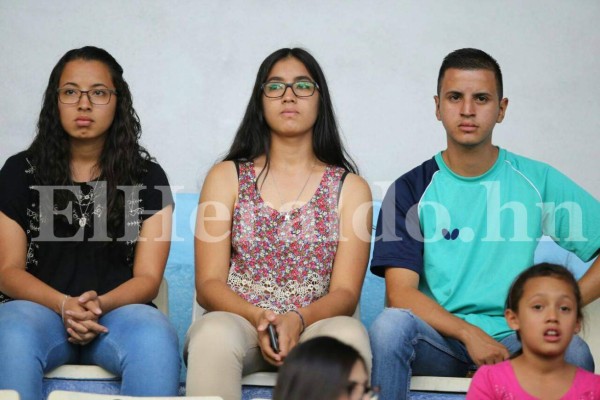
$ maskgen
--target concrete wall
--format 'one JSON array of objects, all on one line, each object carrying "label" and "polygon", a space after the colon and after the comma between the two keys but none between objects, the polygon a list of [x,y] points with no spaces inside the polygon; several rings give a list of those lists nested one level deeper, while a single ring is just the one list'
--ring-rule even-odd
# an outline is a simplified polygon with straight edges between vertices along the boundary
[{"label": "concrete wall", "polygon": [[445,147],[445,135],[440,123],[435,119],[433,98],[439,66],[446,53],[461,47],[479,47],[498,59],[504,74],[506,95],[510,100],[506,120],[495,129],[495,143],[512,151],[551,163],[600,198],[600,171],[597,160],[600,126],[600,23],[600,2],[591,0],[573,3],[558,0],[504,1],[311,1],[267,1],[251,0],[207,1],[109,0],[100,2],[5,0],[0,3],[0,164],[11,154],[27,147],[33,136],[43,93],[52,67],[68,49],[90,44],[108,49],[121,63],[134,95],[134,103],[144,125],[143,142],[168,172],[172,184],[185,192],[198,192],[207,169],[227,150],[245,109],[258,66],[267,55],[280,47],[301,46],[314,53],[326,73],[347,146],[379,200],[391,181]]}]

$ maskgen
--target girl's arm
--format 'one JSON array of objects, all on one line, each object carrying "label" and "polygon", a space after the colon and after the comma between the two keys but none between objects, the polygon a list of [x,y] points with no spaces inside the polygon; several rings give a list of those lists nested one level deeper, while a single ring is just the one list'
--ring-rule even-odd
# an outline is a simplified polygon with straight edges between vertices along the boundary
[{"label": "girl's arm", "polygon": [[328,294],[310,305],[300,310],[303,316],[306,326],[323,319],[341,315],[352,316],[357,308],[368,262],[372,228],[372,198],[370,189],[365,180],[355,174],[348,174],[344,182],[339,200],[340,224],[339,239],[336,254],[334,259],[331,280]]},{"label": "girl's arm", "polygon": [[237,314],[248,320],[253,326],[257,326],[264,311],[244,300],[227,285],[231,253],[231,232],[233,211],[237,200],[238,178],[234,162],[229,161],[216,164],[207,175],[202,190],[197,214],[195,236],[195,278],[197,302],[208,311],[225,311]]},{"label": "girl's arm", "polygon": [[19,224],[0,211],[0,291],[14,299],[27,300],[43,305],[55,311],[60,315],[62,302],[65,298],[65,295],[54,289],[26,271],[27,238],[25,233]]},{"label": "girl's arm", "polygon": [[[31,301],[43,305],[60,315],[67,331],[71,335],[70,342],[86,345],[100,333],[107,331],[105,327],[97,323],[98,316],[102,314],[100,310],[87,310],[74,299],[69,297],[53,288],[26,271],[27,238],[20,225],[0,211],[0,291],[14,299]],[[79,315],[84,316],[86,320],[83,327],[78,322],[74,322],[69,316],[68,312],[73,312]],[[73,328],[80,332],[75,332]]]},{"label": "girl's arm", "polygon": [[[85,292],[77,298],[67,300],[65,308],[66,324],[70,342],[83,345],[93,340],[99,334],[108,330],[96,322],[100,316],[122,306],[130,304],[144,304],[153,300],[157,295],[163,276],[170,247],[172,217],[173,207],[169,205],[145,220],[142,225],[135,249],[133,271],[133,277],[112,290],[100,296],[94,291]],[[85,310],[81,312],[72,308],[73,303]]]},{"label": "girl's arm", "polygon": [[[361,177],[349,173],[344,182],[340,197],[339,206],[340,222],[339,239],[332,272],[328,294],[308,306],[298,310],[306,327],[320,320],[336,316],[352,316],[357,307],[368,262],[372,227],[372,198],[369,186]],[[276,323],[279,336],[281,351],[278,356],[284,357],[297,343],[303,327],[300,317],[296,313],[290,312],[277,317]],[[267,328],[262,326],[258,330]]]},{"label": "girl's arm", "polygon": [[[135,249],[133,271],[133,277],[114,289],[98,297],[98,301],[104,314],[119,307],[130,304],[144,304],[150,302],[157,296],[166,265],[170,247],[173,207],[169,205],[150,217],[143,222]],[[80,297],[80,302],[85,303],[88,292]]]}]

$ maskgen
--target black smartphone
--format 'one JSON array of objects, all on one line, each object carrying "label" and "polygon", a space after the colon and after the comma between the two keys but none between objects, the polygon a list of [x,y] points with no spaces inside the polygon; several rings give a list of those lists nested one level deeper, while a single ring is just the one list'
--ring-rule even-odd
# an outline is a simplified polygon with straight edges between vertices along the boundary
[{"label": "black smartphone", "polygon": [[275,353],[279,353],[280,352],[277,333],[275,328],[276,327],[269,323],[268,327],[268,331],[270,340],[270,344],[272,348]]}]

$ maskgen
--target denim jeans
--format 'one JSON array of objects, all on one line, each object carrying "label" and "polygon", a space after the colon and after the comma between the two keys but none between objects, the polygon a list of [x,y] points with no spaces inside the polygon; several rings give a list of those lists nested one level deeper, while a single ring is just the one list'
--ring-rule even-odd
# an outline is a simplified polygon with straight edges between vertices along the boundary
[{"label": "denim jeans", "polygon": [[22,400],[42,400],[42,383],[44,373],[64,364],[96,364],[121,377],[121,395],[172,396],[178,395],[180,366],[177,333],[163,314],[153,307],[137,304],[120,307],[101,317],[99,323],[108,328],[109,332],[98,336],[89,344],[82,346],[72,344],[67,341],[68,337],[60,316],[47,307],[28,301],[15,300],[0,305],[0,389],[13,389],[18,391]]},{"label": "denim jeans", "polygon": [[[407,399],[410,389],[410,379],[412,375],[446,376],[465,377],[469,371],[476,368],[465,347],[460,341],[442,336],[433,328],[408,310],[395,308],[385,308],[372,324],[370,331],[371,346],[373,354],[372,385],[380,388],[379,400]],[[594,371],[594,362],[588,346],[581,338],[575,335],[565,355],[566,361],[590,371]],[[500,341],[512,354],[519,350],[521,345],[514,333]]]}]

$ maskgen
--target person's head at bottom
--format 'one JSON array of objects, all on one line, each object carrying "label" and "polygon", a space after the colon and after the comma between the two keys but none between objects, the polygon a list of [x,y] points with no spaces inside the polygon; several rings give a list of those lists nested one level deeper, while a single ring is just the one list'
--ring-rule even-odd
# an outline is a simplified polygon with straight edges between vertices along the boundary
[{"label": "person's head at bottom", "polygon": [[292,350],[279,370],[277,382],[273,395],[273,400],[364,400],[373,398],[366,369],[365,362],[356,349],[330,337],[317,337],[301,343]]}]

